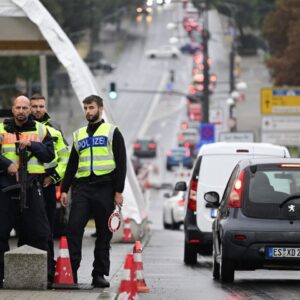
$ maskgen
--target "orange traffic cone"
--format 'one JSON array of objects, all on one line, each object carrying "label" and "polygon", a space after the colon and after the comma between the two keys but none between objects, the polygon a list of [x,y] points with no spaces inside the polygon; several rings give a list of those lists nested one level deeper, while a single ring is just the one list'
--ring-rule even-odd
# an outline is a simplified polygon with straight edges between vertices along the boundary
[{"label": "orange traffic cone", "polygon": [[133,249],[134,263],[136,272],[137,290],[139,292],[149,292],[150,289],[148,288],[144,279],[143,272],[142,252],[142,248],[141,243],[140,241],[136,241]]},{"label": "orange traffic cone", "polygon": [[128,218],[126,218],[124,224],[123,234],[122,238],[122,242],[127,243],[133,242],[133,238],[131,230],[130,221],[130,219]]},{"label": "orange traffic cone", "polygon": [[54,278],[54,284],[73,285],[74,285],[74,281],[69,254],[67,239],[65,236],[62,236],[60,240],[59,247],[59,256],[57,260],[55,273]]},{"label": "orange traffic cone", "polygon": [[119,288],[118,295],[116,299],[117,300],[134,300],[138,299],[137,288],[137,284],[136,280],[134,263],[133,254],[127,254],[123,269],[122,277]]}]

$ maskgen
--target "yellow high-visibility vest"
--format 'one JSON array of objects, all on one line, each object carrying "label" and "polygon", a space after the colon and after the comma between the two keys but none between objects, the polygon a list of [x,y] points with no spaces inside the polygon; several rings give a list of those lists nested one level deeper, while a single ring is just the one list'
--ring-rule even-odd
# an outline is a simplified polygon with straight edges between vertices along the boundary
[{"label": "yellow high-visibility vest", "polygon": [[114,125],[107,123],[102,123],[95,132],[93,136],[89,137],[87,133],[87,127],[83,127],[79,129],[73,133],[74,147],[78,153],[79,159],[78,169],[75,177],[78,178],[86,177],[90,176],[92,172],[96,175],[104,175],[110,173],[114,170],[116,166],[112,149],[113,135],[114,131],[116,127]]},{"label": "yellow high-visibility vest", "polygon": [[[0,133],[1,153],[4,157],[10,160],[19,167],[20,167],[19,155],[16,152],[16,145],[17,137],[15,133],[10,133],[5,130],[3,123],[0,123]],[[40,123],[35,121],[36,129],[32,131],[28,131],[20,133],[19,138],[21,139],[25,139],[36,142],[42,142],[47,133],[47,129],[44,125]],[[29,174],[38,174],[45,173],[45,169],[44,164],[39,161],[35,156],[32,156],[30,151],[28,151],[28,156],[29,158],[28,163],[27,170]]]},{"label": "yellow high-visibility vest", "polygon": [[63,139],[62,133],[58,130],[50,126],[45,124],[50,134],[53,138],[53,143],[54,147],[55,157],[50,163],[46,163],[45,166],[46,170],[54,167],[57,174],[60,178],[52,177],[53,183],[56,183],[60,181],[63,177],[65,173],[66,168],[69,156],[69,152],[68,148]]}]

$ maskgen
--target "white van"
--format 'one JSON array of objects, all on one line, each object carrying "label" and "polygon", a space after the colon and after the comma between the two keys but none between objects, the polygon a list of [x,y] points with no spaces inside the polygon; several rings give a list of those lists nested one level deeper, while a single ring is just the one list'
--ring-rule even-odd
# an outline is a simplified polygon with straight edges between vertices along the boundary
[{"label": "white van", "polygon": [[187,190],[186,199],[184,226],[185,239],[184,244],[184,263],[192,265],[197,263],[197,252],[203,255],[212,253],[212,223],[216,215],[216,209],[204,200],[204,194],[209,191],[217,191],[222,199],[226,184],[235,166],[240,160],[250,158],[272,158],[277,157],[282,158],[291,157],[286,147],[264,143],[232,143],[220,142],[202,146],[199,152],[193,168],[192,175],[187,186],[186,182],[177,182],[175,190]]}]

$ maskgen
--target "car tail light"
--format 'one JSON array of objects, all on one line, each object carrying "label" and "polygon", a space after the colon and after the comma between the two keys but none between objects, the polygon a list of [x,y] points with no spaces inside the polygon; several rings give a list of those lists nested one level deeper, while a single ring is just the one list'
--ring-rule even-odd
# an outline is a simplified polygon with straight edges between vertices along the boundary
[{"label": "car tail light", "polygon": [[188,207],[191,211],[195,212],[196,211],[197,201],[197,192],[198,180],[191,180],[190,187],[189,195],[188,200]]},{"label": "car tail light", "polygon": [[188,142],[185,142],[184,147],[189,148],[190,146],[190,142],[186,141]]},{"label": "car tail light", "polygon": [[179,139],[177,140],[182,140],[183,139],[183,135],[179,134],[178,134],[177,138]]},{"label": "car tail light", "polygon": [[179,207],[180,206],[184,206],[184,199],[180,199],[178,202]]},{"label": "car tail light", "polygon": [[189,150],[188,149],[185,153],[186,158],[187,157],[190,157],[191,155]]},{"label": "car tail light", "polygon": [[181,124],[181,129],[187,129],[188,128],[188,124],[184,122],[182,123]]},{"label": "car tail light", "polygon": [[172,151],[168,151],[167,154],[167,156],[172,156]]},{"label": "car tail light", "polygon": [[247,239],[247,236],[243,234],[235,234],[234,237],[235,240],[239,241],[243,241]]},{"label": "car tail light", "polygon": [[134,150],[135,149],[139,149],[140,148],[140,144],[136,143],[133,145]]},{"label": "car tail light", "polygon": [[149,149],[155,149],[156,148],[156,144],[154,143],[150,143],[148,146]]},{"label": "car tail light", "polygon": [[241,208],[242,204],[242,195],[244,188],[244,180],[245,172],[246,171],[242,170],[237,178],[234,183],[231,191],[229,196],[229,200],[227,204],[227,207],[230,208]]}]

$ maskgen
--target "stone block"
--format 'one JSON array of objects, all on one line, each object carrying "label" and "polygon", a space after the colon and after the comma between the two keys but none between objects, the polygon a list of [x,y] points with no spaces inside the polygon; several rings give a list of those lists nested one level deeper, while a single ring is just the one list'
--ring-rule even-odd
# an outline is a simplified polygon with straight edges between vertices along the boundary
[{"label": "stone block", "polygon": [[4,253],[4,288],[11,289],[19,289],[42,290],[47,289],[47,252],[27,245],[25,245],[20,247]]}]

